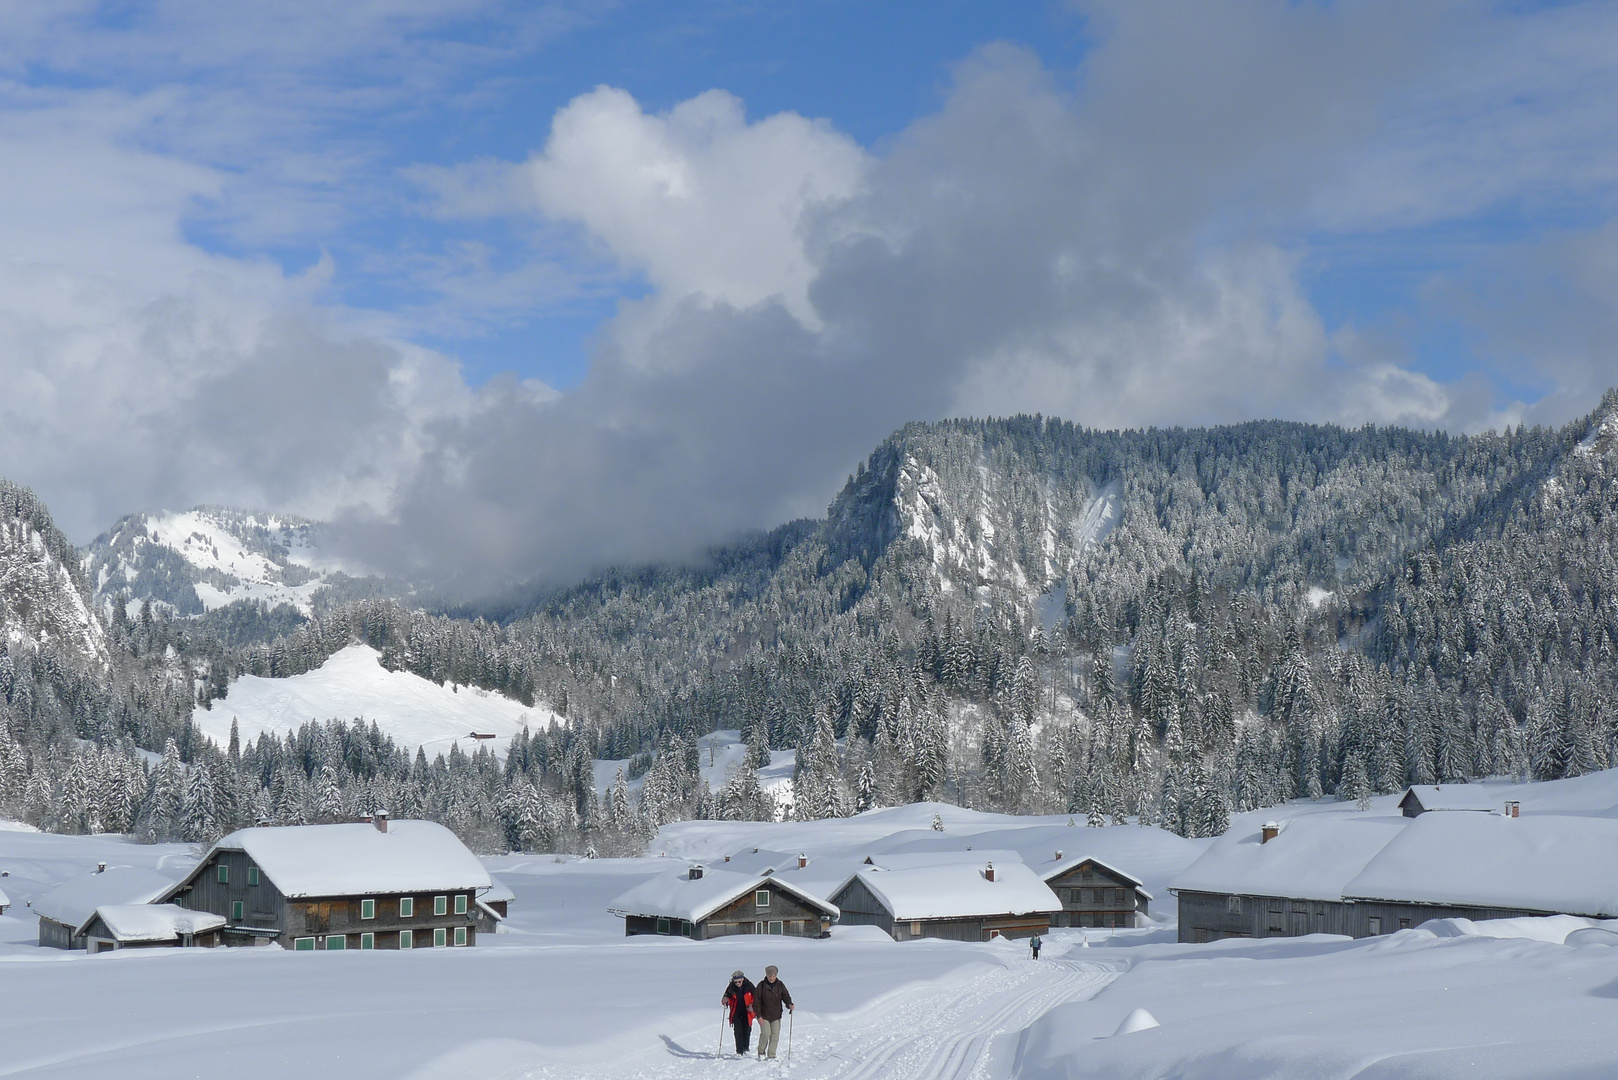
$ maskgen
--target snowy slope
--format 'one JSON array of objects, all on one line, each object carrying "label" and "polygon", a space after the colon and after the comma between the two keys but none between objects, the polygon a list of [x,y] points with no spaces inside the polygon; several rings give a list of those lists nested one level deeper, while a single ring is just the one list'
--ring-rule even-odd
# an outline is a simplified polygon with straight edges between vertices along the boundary
[{"label": "snowy slope", "polygon": [[201,732],[222,746],[227,741],[232,720],[236,719],[243,742],[267,731],[280,736],[311,721],[362,719],[375,722],[382,731],[410,751],[422,746],[430,756],[447,751],[456,740],[467,753],[479,745],[468,737],[473,732],[496,735],[487,745],[502,755],[510,739],[526,725],[536,729],[566,721],[544,707],[529,708],[509,698],[477,688],[441,686],[412,673],[383,669],[378,652],[358,643],[341,650],[314,671],[282,679],[245,675],[231,685],[225,698],[214,702],[211,709],[197,708],[192,715]]},{"label": "snowy slope", "polygon": [[[170,1080],[175,1076],[226,1075],[244,1080],[331,1075],[336,1062],[349,1080],[706,1080],[736,1071],[804,1080],[1044,1080],[1170,1076],[1214,1080],[1528,1080],[1618,1075],[1618,1047],[1610,1035],[1618,949],[1596,943],[1613,935],[1587,921],[1559,919],[1443,924],[1359,942],[1324,937],[1179,946],[1159,931],[1052,931],[1037,963],[1019,943],[893,942],[869,928],[839,928],[828,941],[746,936],[707,942],[623,935],[622,922],[605,911],[609,898],[670,868],[673,859],[597,859],[524,855],[486,860],[516,894],[506,926],[470,949],[295,954],[277,949],[143,950],[96,956],[38,949],[28,915],[0,918],[0,1026],[6,1075],[73,1079]],[[728,1059],[717,997],[733,967],[756,977],[772,962],[794,994],[790,1069]],[[112,851],[161,857],[178,849],[142,848],[95,838],[0,832],[0,870],[31,867],[49,845],[56,878],[85,873]],[[1038,825],[981,815],[951,821],[942,836],[1004,850]],[[783,835],[778,825],[691,824],[692,846],[776,843]],[[877,818],[851,823],[869,844],[903,847],[914,823],[897,816],[884,837]],[[1116,1036],[1121,1021],[1136,1008],[1147,1009],[1161,1026]],[[851,843],[849,823],[825,823],[828,843]],[[1151,836],[1158,830],[1080,827],[1079,833]]]},{"label": "snowy slope", "polygon": [[[715,792],[721,790],[745,758],[746,746],[738,729],[721,729],[699,737],[698,744],[700,757],[699,774]],[[771,750],[771,762],[759,771],[761,788],[772,795],[784,812],[793,805],[792,779],[796,760],[795,750]],[[628,770],[630,759],[597,759],[594,763],[597,794],[605,794],[614,783],[618,769]],[[639,791],[643,776],[628,782],[632,791]]]},{"label": "snowy slope", "polygon": [[181,512],[166,511],[129,515],[89,545],[84,556],[84,566],[101,601],[126,591],[135,602],[149,597],[184,614],[195,614],[241,600],[292,605],[307,616],[314,597],[338,576],[360,577],[370,573],[366,567],[341,559],[322,545],[323,525],[297,517],[207,506]]}]

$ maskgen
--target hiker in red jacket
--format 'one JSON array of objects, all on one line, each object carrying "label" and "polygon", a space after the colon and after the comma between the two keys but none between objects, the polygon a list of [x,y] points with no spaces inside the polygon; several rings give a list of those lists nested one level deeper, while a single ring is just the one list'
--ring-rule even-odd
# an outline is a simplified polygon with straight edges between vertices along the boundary
[{"label": "hiker in red jacket", "polygon": [[754,1018],[754,985],[747,979],[741,970],[734,971],[731,980],[722,998],[722,1004],[728,1008],[728,1017],[733,1029],[737,1055],[745,1055],[749,1050],[752,1022]]}]

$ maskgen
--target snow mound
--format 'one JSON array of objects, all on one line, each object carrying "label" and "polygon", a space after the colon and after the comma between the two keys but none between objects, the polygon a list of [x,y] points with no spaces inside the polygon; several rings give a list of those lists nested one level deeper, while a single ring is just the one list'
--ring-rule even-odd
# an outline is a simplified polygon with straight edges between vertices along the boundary
[{"label": "snow mound", "polygon": [[234,718],[244,743],[265,732],[281,737],[311,721],[363,719],[376,722],[380,730],[406,749],[424,748],[431,757],[459,741],[466,752],[478,746],[471,733],[495,735],[487,744],[501,755],[511,739],[526,726],[540,728],[563,719],[544,707],[532,709],[506,697],[476,688],[442,686],[409,672],[383,669],[377,651],[359,643],[341,650],[314,671],[282,679],[243,675],[211,709],[196,708],[192,718],[202,733],[223,747]]},{"label": "snow mound", "polygon": [[1114,1033],[1114,1037],[1140,1032],[1161,1026],[1158,1020],[1147,1010],[1143,1008],[1136,1008],[1127,1015]]}]

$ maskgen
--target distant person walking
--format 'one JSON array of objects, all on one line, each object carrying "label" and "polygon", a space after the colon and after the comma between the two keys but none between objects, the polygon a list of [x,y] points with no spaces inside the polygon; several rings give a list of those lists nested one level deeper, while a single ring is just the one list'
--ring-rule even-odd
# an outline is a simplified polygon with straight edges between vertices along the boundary
[{"label": "distant person walking", "polygon": [[1030,940],[1030,945],[1033,960],[1038,960],[1042,944],[1042,940],[1036,933]]},{"label": "distant person walking", "polygon": [[758,1057],[772,1060],[776,1059],[784,1007],[789,1012],[794,1010],[792,998],[784,983],[779,980],[777,966],[771,965],[766,968],[765,979],[755,986],[755,995],[759,1025]]},{"label": "distant person walking", "polygon": [[729,985],[722,996],[722,1003],[728,1010],[728,1018],[732,1026],[737,1054],[744,1055],[750,1050],[751,1026],[755,1013],[755,987],[739,969],[733,974]]}]

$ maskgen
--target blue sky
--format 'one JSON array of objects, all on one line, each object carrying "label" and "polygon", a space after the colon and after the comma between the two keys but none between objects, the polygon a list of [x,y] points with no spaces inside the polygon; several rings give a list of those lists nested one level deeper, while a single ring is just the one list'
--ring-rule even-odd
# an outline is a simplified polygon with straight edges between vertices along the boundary
[{"label": "blue sky", "polygon": [[1505,4],[1470,0],[1086,0],[990,4],[370,0],[366,3],[72,0],[0,9],[0,472],[36,487],[79,541],[131,510],[209,501],[278,508],[342,521],[380,566],[486,566],[511,577],[566,577],[603,562],[658,558],[822,508],[858,460],[905,421],[1035,410],[1102,427],[1221,423],[1261,417],[1476,430],[1583,416],[1618,374],[1618,6],[1608,3]]}]

